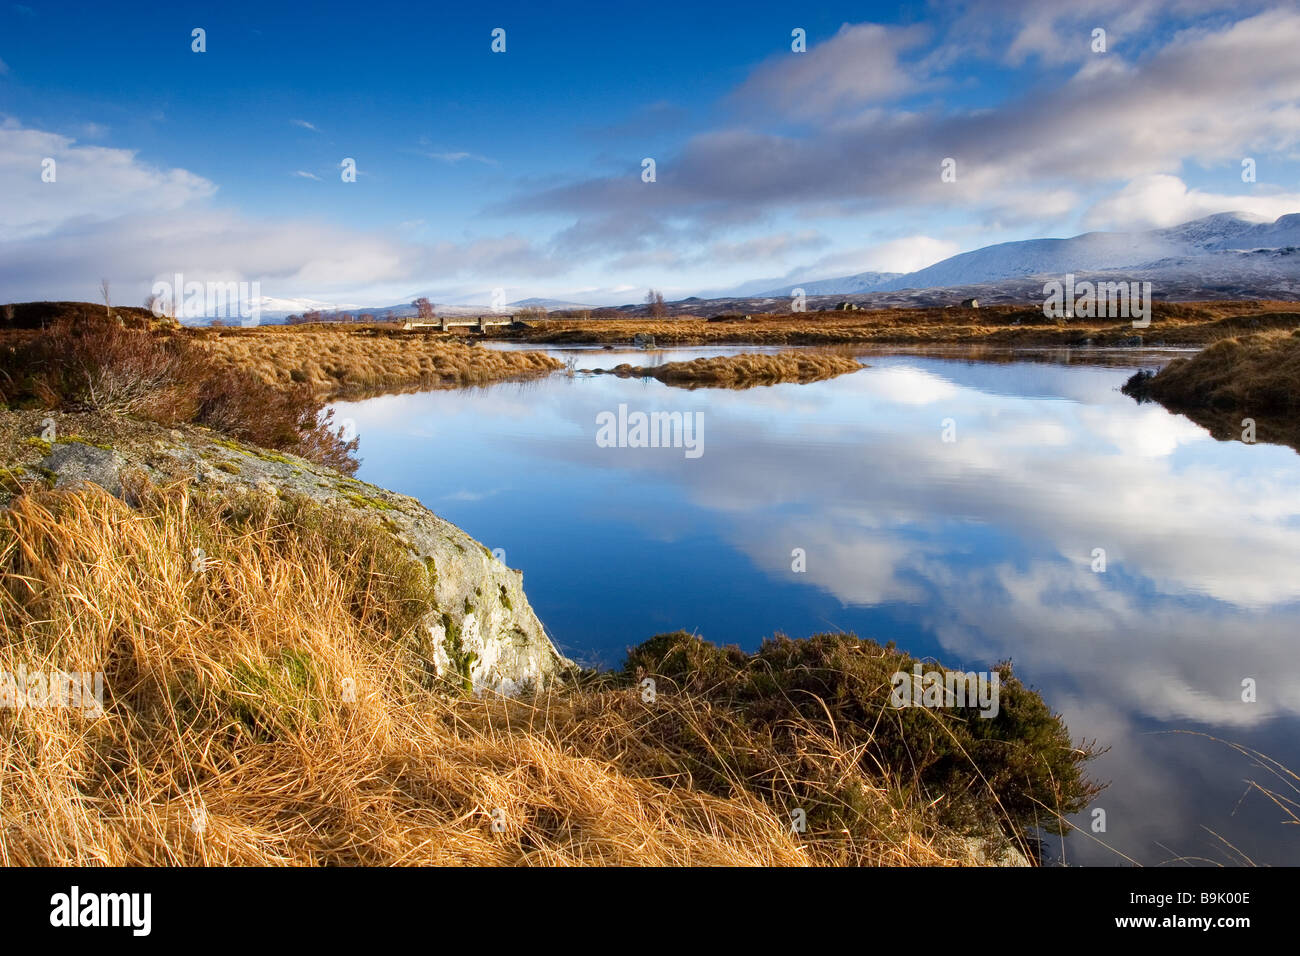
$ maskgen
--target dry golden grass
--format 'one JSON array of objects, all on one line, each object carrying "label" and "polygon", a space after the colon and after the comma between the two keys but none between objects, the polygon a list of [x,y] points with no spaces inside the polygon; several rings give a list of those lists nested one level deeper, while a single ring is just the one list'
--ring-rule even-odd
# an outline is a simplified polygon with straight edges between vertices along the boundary
[{"label": "dry golden grass", "polygon": [[[703,792],[682,778],[639,771],[645,709],[625,692],[570,690],[526,701],[448,697],[429,685],[409,632],[424,570],[398,563],[354,516],[293,511],[290,504],[219,502],[185,490],[140,488],[135,510],[97,490],[20,494],[0,517],[0,671],[99,671],[105,674],[105,714],[97,717],[66,708],[0,709],[0,865],[644,864],[653,865],[958,864],[978,861],[966,843],[926,828],[925,800],[875,784],[868,790],[880,838],[852,844],[834,834],[791,835],[787,813],[737,786],[729,798]],[[854,773],[858,755],[836,752],[834,741],[813,738],[808,749]],[[659,700],[689,723],[696,703],[665,693]],[[191,554],[202,545],[210,559],[206,570],[194,571]],[[345,701],[344,679],[355,681],[355,703]],[[506,830],[492,832],[492,813],[500,809]]]},{"label": "dry golden grass", "polygon": [[656,366],[636,367],[624,364],[613,369],[611,373],[621,377],[652,377],[671,386],[690,388],[715,387],[739,389],[783,383],[806,383],[824,380],[860,370],[864,366],[850,357],[826,353],[784,352],[777,354],[750,354],[702,358],[680,362],[671,362]]},{"label": "dry golden grass", "polygon": [[[1124,392],[1140,400],[1154,399],[1207,429],[1217,440],[1246,440],[1283,444],[1300,451],[1300,351],[1300,330],[1263,332],[1247,336],[1221,339],[1190,358],[1175,359],[1154,375],[1145,370],[1134,375],[1124,387]],[[1253,424],[1247,432],[1247,419]]]},{"label": "dry golden grass", "polygon": [[418,388],[466,386],[545,375],[562,367],[562,363],[540,352],[503,351],[472,346],[451,337],[416,333],[404,334],[372,329],[339,328],[326,330],[317,327],[307,330],[292,327],[284,329],[225,330],[200,334],[199,339],[219,364],[247,369],[270,384],[286,386],[294,382],[307,382],[320,398],[335,398]]},{"label": "dry golden grass", "polygon": [[1073,318],[1067,322],[1047,319],[1039,304],[966,308],[899,308],[846,312],[813,312],[790,314],[758,314],[745,321],[714,321],[693,317],[674,318],[556,319],[531,324],[528,329],[501,334],[503,338],[542,343],[627,343],[636,333],[652,334],[659,345],[693,345],[731,343],[818,345],[859,343],[896,344],[976,344],[1037,346],[1093,344],[1099,346],[1122,345],[1137,335],[1147,344],[1159,341],[1171,345],[1205,344],[1222,338],[1270,328],[1289,329],[1300,327],[1300,313],[1291,302],[1232,301],[1192,303],[1155,302],[1150,327],[1135,330],[1130,320]]},{"label": "dry golden grass", "polygon": [[1190,358],[1174,360],[1151,379],[1147,389],[1151,397],[1176,406],[1282,413],[1294,412],[1300,405],[1300,329],[1293,332],[1277,331],[1220,340]]}]

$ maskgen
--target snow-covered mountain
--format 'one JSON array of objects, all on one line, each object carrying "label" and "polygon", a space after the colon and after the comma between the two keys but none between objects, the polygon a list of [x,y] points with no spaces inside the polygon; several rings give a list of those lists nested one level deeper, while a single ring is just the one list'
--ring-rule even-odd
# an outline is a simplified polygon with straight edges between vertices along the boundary
[{"label": "snow-covered mountain", "polygon": [[515,301],[507,304],[511,308],[541,307],[550,310],[576,310],[593,309],[599,307],[589,304],[549,298],[535,297]]},{"label": "snow-covered mountain", "polygon": [[[1043,282],[1073,273],[1080,281],[1150,281],[1155,298],[1179,301],[1202,299],[1273,299],[1300,302],[1300,213],[1285,215],[1274,221],[1238,212],[1209,216],[1170,227],[1139,232],[1093,232],[1066,239],[1040,239],[997,244],[954,256],[908,275],[871,273],[776,286],[759,280],[736,287],[742,292],[704,300],[694,298],[668,304],[673,314],[713,315],[722,312],[767,312],[788,307],[790,289],[801,286],[809,298],[808,308],[831,307],[839,296],[868,307],[943,306],[974,298],[985,304],[1011,304],[1041,299]],[[637,306],[626,306],[623,311],[634,312]],[[743,292],[762,287],[766,292]]]},{"label": "snow-covered mountain", "polygon": [[[954,256],[926,268],[884,281],[870,291],[891,291],[977,285],[1031,276],[1075,274],[1124,270],[1141,271],[1158,283],[1162,270],[1176,271],[1181,281],[1198,268],[1221,277],[1244,265],[1252,273],[1282,270],[1289,277],[1297,264],[1294,256],[1277,257],[1272,261],[1243,259],[1236,253],[1300,246],[1300,214],[1289,214],[1271,222],[1243,212],[1217,214],[1171,227],[1141,232],[1093,232],[1066,239],[1039,239],[997,244]],[[826,294],[851,293],[856,276],[825,281]]]},{"label": "snow-covered mountain", "polygon": [[[984,303],[1021,302],[1040,297],[1044,280],[1071,274],[1094,281],[1151,281],[1155,298],[1178,300],[1205,298],[1253,298],[1300,300],[1300,212],[1271,221],[1240,212],[1213,215],[1166,228],[1137,232],[1092,232],[1065,239],[1038,239],[997,244],[956,255],[921,270],[906,274],[870,272],[835,278],[788,282],[788,278],[752,280],[729,290],[718,290],[668,304],[671,314],[713,315],[722,312],[765,312],[788,308],[791,290],[801,287],[810,300],[819,297],[830,301],[810,302],[812,309],[834,304],[832,297],[853,297],[860,305],[887,306],[949,304],[971,296]],[[402,319],[416,314],[410,303],[418,294],[391,306],[367,307],[302,299],[261,298],[263,321],[307,311],[370,313],[381,319]],[[476,315],[491,311],[489,292],[446,303],[427,293],[440,316]],[[595,306],[546,298],[523,298],[504,304],[508,311],[530,306],[562,311],[583,311]],[[644,304],[636,302],[617,307],[630,314],[641,313]]]},{"label": "snow-covered mountain", "polygon": [[262,296],[258,299],[263,316],[283,316],[311,311],[329,312],[354,310],[359,307],[352,304],[333,302],[329,302],[307,298],[283,298],[267,296]]},{"label": "snow-covered mountain", "polygon": [[1297,262],[1294,256],[1247,259],[1229,253],[1300,247],[1300,213],[1283,216],[1273,221],[1239,211],[1209,216],[1167,228],[1138,232],[1092,232],[1065,239],[1040,239],[1001,243],[956,255],[921,270],[905,274],[875,272],[774,286],[760,279],[729,291],[729,296],[786,297],[798,286],[809,296],[845,295],[974,286],[1033,276],[1093,273],[1131,270],[1157,282],[1166,271],[1183,286],[1191,273],[1200,270],[1222,282],[1236,270],[1264,280],[1300,278],[1292,273]]},{"label": "snow-covered mountain", "polygon": [[891,282],[905,274],[868,271],[845,277],[797,282],[765,290],[756,295],[771,297],[789,297],[795,288],[801,288],[807,296],[868,293],[884,288]]}]

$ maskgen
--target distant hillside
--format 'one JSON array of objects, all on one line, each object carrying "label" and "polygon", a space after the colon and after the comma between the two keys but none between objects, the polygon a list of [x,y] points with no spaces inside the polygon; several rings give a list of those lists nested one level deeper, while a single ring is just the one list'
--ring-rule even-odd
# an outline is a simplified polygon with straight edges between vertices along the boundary
[{"label": "distant hillside", "polygon": [[[61,319],[80,321],[104,317],[105,305],[83,302],[60,301],[56,302],[38,302],[12,303],[0,307],[0,328],[21,329],[43,328]],[[130,325],[149,325],[158,321],[149,310],[139,307],[114,307],[110,311]]]},{"label": "distant hillside", "polygon": [[868,293],[884,288],[893,281],[906,274],[902,273],[868,271],[845,277],[797,282],[764,291],[758,294],[767,297],[788,297],[792,295],[795,288],[802,288],[806,296],[858,294]]},{"label": "distant hillside", "polygon": [[[885,281],[870,291],[924,290],[984,284],[1030,276],[1119,271],[1139,272],[1158,286],[1166,275],[1181,285],[1188,270],[1219,274],[1226,282],[1242,285],[1231,273],[1240,270],[1242,280],[1272,282],[1300,279],[1296,258],[1277,259],[1266,265],[1263,259],[1245,259],[1238,253],[1300,246],[1300,213],[1284,216],[1271,223],[1245,213],[1222,213],[1163,229],[1138,232],[1092,232],[1066,239],[1039,239],[996,244],[951,257],[926,268]],[[828,288],[837,282],[849,283],[855,276],[827,282]]]}]

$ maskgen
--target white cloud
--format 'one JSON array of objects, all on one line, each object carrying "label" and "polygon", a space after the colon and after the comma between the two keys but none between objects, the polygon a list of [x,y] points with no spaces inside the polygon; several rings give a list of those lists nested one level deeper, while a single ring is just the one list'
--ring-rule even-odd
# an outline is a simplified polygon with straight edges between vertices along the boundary
[{"label": "white cloud", "polygon": [[797,233],[783,233],[760,236],[736,242],[718,242],[711,245],[695,260],[701,264],[716,263],[740,263],[781,258],[805,249],[813,249],[827,245],[828,239],[813,230],[802,230]]},{"label": "white cloud", "polygon": [[[45,236],[71,222],[87,225],[128,214],[169,212],[215,193],[214,183],[182,169],[161,169],[140,161],[133,150],[77,145],[73,138],[19,126],[13,119],[0,123],[0,179],[5,182],[5,201],[0,206],[0,241]],[[55,182],[44,182],[41,176],[45,159],[54,159]]]},{"label": "white cloud", "polygon": [[1280,216],[1300,211],[1300,193],[1274,193],[1263,195],[1233,195],[1212,193],[1190,188],[1177,176],[1166,174],[1151,174],[1132,181],[1116,193],[1093,204],[1083,218],[1084,226],[1091,229],[1134,230],[1165,227],[1223,212],[1246,212],[1272,221]]},{"label": "white cloud", "polygon": [[309,172],[301,170],[296,170],[293,175],[296,177],[309,179],[320,182],[324,181],[318,176]]},{"label": "white cloud", "polygon": [[[477,276],[493,285],[511,285],[530,275],[562,273],[569,264],[548,256],[523,237],[508,235],[424,244],[308,220],[262,220],[211,205],[217,185],[185,170],[157,168],[140,160],[134,151],[80,145],[67,136],[26,128],[11,119],[0,124],[0,178],[7,190],[0,212],[0,300],[15,301],[44,298],[91,298],[99,276],[110,276],[124,300],[142,298],[154,278],[180,271],[200,280],[261,280],[264,294],[286,297],[313,296],[357,298],[367,290],[459,276]],[[48,156],[56,161],[55,182],[42,182],[42,160]],[[293,175],[317,180],[316,175],[300,170]]]},{"label": "white cloud", "polygon": [[888,241],[866,249],[863,258],[869,264],[861,271],[900,272],[912,272],[943,260],[959,252],[961,248],[954,242],[922,235],[916,235]]},{"label": "white cloud", "polygon": [[424,153],[425,157],[451,164],[455,164],[467,160],[491,166],[499,166],[498,161],[478,154],[466,151],[436,151]]},{"label": "white cloud", "polygon": [[[1085,67],[1064,82],[1035,84],[1020,96],[983,109],[904,110],[875,104],[825,121],[822,112],[841,100],[860,102],[888,92],[891,81],[863,80],[863,86],[841,86],[837,65],[818,66],[813,52],[791,55],[763,66],[741,90],[749,100],[769,99],[774,110],[787,106],[798,116],[824,120],[803,132],[731,125],[694,136],[677,155],[660,162],[660,180],[650,192],[633,176],[596,178],[523,196],[512,210],[607,218],[623,224],[629,235],[688,221],[698,226],[776,210],[807,210],[837,202],[861,214],[920,207],[959,208],[988,222],[1008,218],[1059,218],[1079,211],[1076,195],[1146,176],[1173,173],[1190,161],[1206,166],[1239,163],[1242,156],[1285,155],[1300,145],[1300,11],[1281,8],[1213,30],[1187,30],[1173,36],[1159,49],[1133,61],[1111,52],[1105,69]],[[957,181],[940,181],[940,160],[956,159]],[[808,88],[813,78],[827,79],[829,92],[819,94]],[[806,93],[807,103],[801,113],[795,93]]]},{"label": "white cloud", "polygon": [[292,124],[311,131],[319,132],[318,128],[310,122],[299,119],[293,119],[289,122]]},{"label": "white cloud", "polygon": [[756,70],[734,95],[737,102],[777,110],[793,118],[820,116],[889,99],[906,90],[916,88],[922,78],[899,63],[900,54],[922,42],[924,32],[916,27],[900,28],[869,24],[845,24],[830,40],[811,46],[805,54],[783,53]]}]

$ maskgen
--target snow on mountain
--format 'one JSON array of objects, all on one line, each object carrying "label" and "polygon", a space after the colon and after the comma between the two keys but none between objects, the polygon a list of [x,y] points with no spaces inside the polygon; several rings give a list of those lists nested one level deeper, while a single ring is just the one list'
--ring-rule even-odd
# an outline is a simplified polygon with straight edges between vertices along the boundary
[{"label": "snow on mountain", "polygon": [[[1002,243],[956,255],[919,271],[893,277],[870,273],[802,284],[808,295],[839,294],[967,286],[1031,276],[1124,270],[1143,270],[1156,263],[1181,263],[1180,270],[1194,269],[1193,259],[1215,274],[1242,264],[1242,260],[1221,253],[1300,246],[1300,214],[1289,214],[1271,222],[1243,212],[1217,214],[1171,227],[1141,232],[1092,232],[1066,239],[1040,239]],[[1295,268],[1292,256],[1271,264],[1284,271]],[[789,286],[766,294],[789,294]]]},{"label": "snow on mountain", "polygon": [[895,279],[883,286],[884,290],[891,290],[967,285],[1040,274],[1058,274],[1113,270],[1186,253],[1187,247],[1158,233],[1114,233],[1094,232],[1067,239],[1041,239],[1001,243],[954,256],[926,268]]},{"label": "snow on mountain", "polygon": [[798,282],[775,288],[770,288],[755,295],[774,297],[789,297],[795,288],[802,288],[806,296],[852,294],[861,294],[878,290],[891,281],[901,277],[903,273],[891,273],[868,271],[845,277]]},{"label": "snow on mountain", "polygon": [[[1220,250],[1233,249],[1246,251],[1260,249],[1275,249],[1300,246],[1300,213],[1283,215],[1272,223],[1262,220],[1235,231],[1226,227],[1218,237],[1211,234],[1198,238],[1198,245],[1205,249]],[[1209,217],[1209,219],[1186,224],[1185,227],[1193,227],[1220,217]]]},{"label": "snow on mountain", "polygon": [[267,296],[261,296],[258,300],[263,315],[279,315],[300,314],[307,311],[315,311],[328,312],[356,310],[358,306],[350,304],[324,301],[307,298],[283,298]]},{"label": "snow on mountain", "polygon": [[532,297],[508,303],[509,307],[519,308],[530,307],[539,307],[551,310],[586,310],[598,308],[590,304],[572,302],[548,298]]}]

